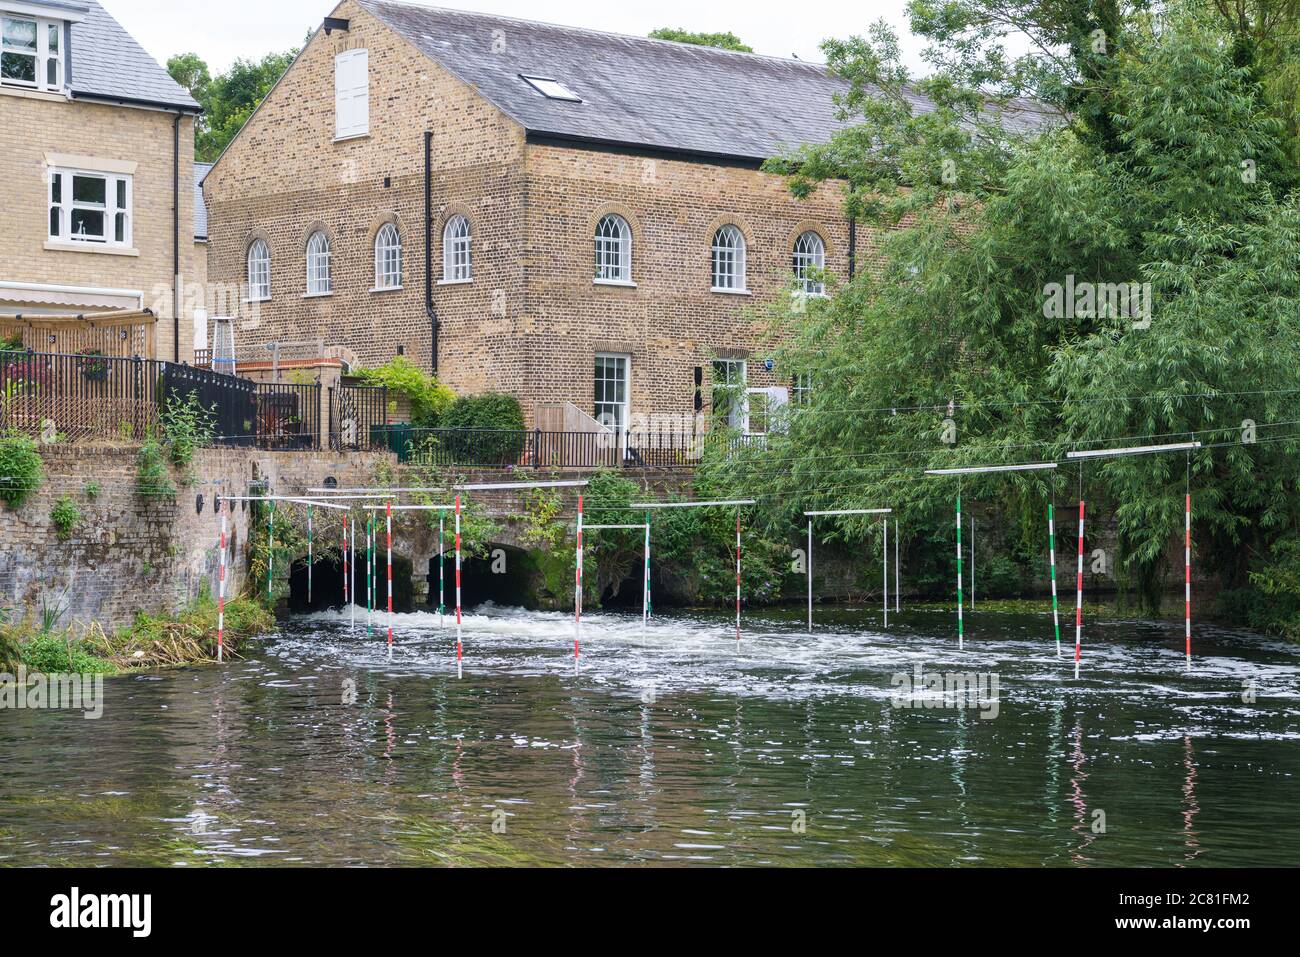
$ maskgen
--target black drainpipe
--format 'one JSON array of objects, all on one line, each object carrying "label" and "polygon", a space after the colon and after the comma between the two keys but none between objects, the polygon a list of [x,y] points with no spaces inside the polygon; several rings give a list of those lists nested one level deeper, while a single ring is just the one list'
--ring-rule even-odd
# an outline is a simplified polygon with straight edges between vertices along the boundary
[{"label": "black drainpipe", "polygon": [[851,282],[855,278],[857,254],[857,234],[856,219],[852,217],[849,220],[849,245],[848,262],[849,278]]},{"label": "black drainpipe", "polygon": [[178,112],[174,120],[173,131],[174,164],[173,189],[173,273],[174,295],[173,315],[174,336],[174,362],[179,364],[180,360],[179,340],[181,301],[180,250],[180,177],[179,173],[180,161],[180,130],[183,113]]},{"label": "black drainpipe", "polygon": [[433,133],[426,130],[424,141],[424,193],[425,215],[425,295],[426,313],[430,323],[431,345],[431,365],[433,374],[437,375],[439,371],[439,319],[433,302],[432,257],[432,234],[433,230],[431,176],[431,157]]}]

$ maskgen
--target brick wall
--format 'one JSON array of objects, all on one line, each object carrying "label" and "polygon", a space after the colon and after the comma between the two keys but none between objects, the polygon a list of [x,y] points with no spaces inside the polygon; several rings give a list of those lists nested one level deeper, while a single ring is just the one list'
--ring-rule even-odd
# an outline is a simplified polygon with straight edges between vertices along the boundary
[{"label": "brick wall", "polygon": [[[400,349],[421,367],[430,367],[431,325],[424,306],[424,133],[433,131],[432,170],[435,281],[441,277],[442,224],[456,212],[468,216],[474,229],[474,284],[436,287],[438,310],[444,329],[441,358],[445,381],[461,393],[503,388],[522,379],[522,361],[515,346],[522,268],[518,254],[522,233],[522,130],[475,93],[353,4],[345,3],[336,15],[353,21],[348,33],[318,34],[206,181],[211,237],[209,268],[213,282],[244,282],[248,246],[256,237],[266,240],[272,253],[272,298],[237,326],[237,347],[246,358],[263,355],[264,342],[325,339],[326,346],[343,345],[352,358],[370,366],[390,360]],[[335,143],[334,56],[348,48],[367,48],[370,56],[370,136]],[[374,293],[374,237],[387,221],[397,225],[403,246],[403,289]],[[332,296],[306,299],[306,243],[316,229],[324,229],[331,241]],[[493,311],[492,290],[505,290],[506,299]]]},{"label": "brick wall", "polygon": [[[386,454],[274,453],[233,450],[201,450],[194,463],[195,485],[181,488],[175,500],[142,500],[135,494],[137,448],[52,447],[43,451],[45,481],[19,510],[0,507],[0,605],[26,609],[39,618],[42,600],[66,607],[65,623],[97,621],[108,629],[127,624],[140,612],[169,612],[181,609],[208,588],[214,596],[217,582],[219,517],[214,508],[216,494],[246,494],[251,482],[269,480],[273,489],[296,493],[333,475],[344,486],[373,482],[379,464],[394,461]],[[227,594],[236,594],[242,586],[248,557],[248,508],[235,504],[230,515],[231,551]],[[66,495],[81,509],[82,523],[65,542],[58,539],[50,514],[55,504]],[[340,539],[337,515],[319,516],[321,541]],[[87,490],[92,483],[100,486],[93,499]]]},{"label": "brick wall", "polygon": [[[158,312],[158,358],[173,358],[173,124],[176,114],[64,99],[55,95],[0,89],[0,208],[5,228],[0,229],[0,280],[137,290],[144,294],[144,305]],[[138,163],[133,179],[133,241],[137,254],[123,255],[105,251],[45,250],[48,234],[47,153],[78,155]],[[181,268],[183,283],[201,280],[207,264],[199,262],[203,251],[193,242],[193,118],[185,117],[181,124],[180,202]],[[192,361],[192,313],[181,320],[181,361]]]}]

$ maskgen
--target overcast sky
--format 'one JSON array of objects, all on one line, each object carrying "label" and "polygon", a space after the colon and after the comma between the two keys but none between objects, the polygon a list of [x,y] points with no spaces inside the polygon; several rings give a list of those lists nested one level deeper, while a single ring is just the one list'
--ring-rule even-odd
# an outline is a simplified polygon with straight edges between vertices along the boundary
[{"label": "overcast sky", "polygon": [[[450,0],[427,4],[643,36],[658,27],[680,27],[696,31],[733,32],[758,53],[822,62],[819,44],[825,37],[864,34],[871,21],[884,17],[898,28],[911,69],[921,73],[920,44],[907,35],[904,0],[807,0],[794,5],[761,0],[656,0],[652,3],[634,4],[595,0]],[[215,72],[225,69],[237,57],[252,58],[298,46],[334,7],[337,0],[99,0],[103,5],[161,64],[178,52],[197,52]]]}]

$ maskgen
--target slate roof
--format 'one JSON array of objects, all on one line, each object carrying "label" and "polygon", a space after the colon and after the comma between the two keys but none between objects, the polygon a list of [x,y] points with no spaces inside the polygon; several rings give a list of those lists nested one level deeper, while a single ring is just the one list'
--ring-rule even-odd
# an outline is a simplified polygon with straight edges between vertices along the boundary
[{"label": "slate roof", "polygon": [[[382,0],[358,0],[359,5],[462,80],[533,134],[612,145],[624,145],[759,162],[797,145],[824,143],[842,124],[836,119],[832,97],[848,85],[819,64],[488,15]],[[1044,126],[1049,119],[1038,105],[1025,101],[1003,120],[1011,128],[1028,132]],[[582,103],[548,99],[521,79],[521,74],[556,79],[582,98]],[[913,102],[918,112],[932,108],[928,100],[916,93]]]},{"label": "slate roof", "polygon": [[195,162],[193,166],[194,174],[194,232],[196,241],[208,240],[208,216],[202,186],[203,180],[213,167],[214,164]]},{"label": "slate roof", "polygon": [[77,0],[65,3],[47,3],[43,5],[63,8],[85,15],[85,21],[72,23],[70,87],[74,99],[80,97],[142,103],[199,112],[200,106],[95,0]]}]

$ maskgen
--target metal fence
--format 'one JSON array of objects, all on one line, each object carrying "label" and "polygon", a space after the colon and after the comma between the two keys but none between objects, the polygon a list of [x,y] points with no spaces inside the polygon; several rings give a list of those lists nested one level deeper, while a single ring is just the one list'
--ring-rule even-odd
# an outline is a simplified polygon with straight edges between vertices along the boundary
[{"label": "metal fence", "polygon": [[157,426],[159,386],[164,363],[154,360],[118,358],[94,354],[78,355],[0,351],[0,428],[73,441],[96,437],[131,439],[145,434]]},{"label": "metal fence", "polygon": [[212,416],[213,444],[236,447],[250,447],[256,443],[258,436],[258,400],[255,382],[188,366],[162,362],[159,398],[168,401],[196,396],[198,404]]},{"label": "metal fence", "polygon": [[681,468],[697,464],[703,452],[705,442],[698,436],[686,434],[624,432],[563,432],[472,429],[413,429],[409,426],[395,425],[383,429],[384,441],[378,444],[393,450],[401,462],[438,467],[506,467],[544,469],[575,468]]},{"label": "metal fence", "polygon": [[320,384],[262,384],[256,384],[256,439],[258,447],[276,450],[305,450],[320,448],[321,388]]},{"label": "metal fence", "polygon": [[329,389],[329,448],[335,451],[357,451],[389,447],[389,437],[385,434],[388,423],[388,391],[386,387],[372,387],[340,385]]}]

